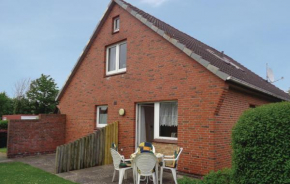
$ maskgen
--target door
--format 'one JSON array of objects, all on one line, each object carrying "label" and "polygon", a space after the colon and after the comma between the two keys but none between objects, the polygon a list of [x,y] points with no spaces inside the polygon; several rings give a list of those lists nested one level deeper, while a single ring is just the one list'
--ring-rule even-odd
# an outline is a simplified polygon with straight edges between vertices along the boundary
[{"label": "door", "polygon": [[136,132],[136,149],[138,145],[143,142],[152,142],[154,138],[154,103],[147,103],[145,104],[137,104],[137,111]]}]

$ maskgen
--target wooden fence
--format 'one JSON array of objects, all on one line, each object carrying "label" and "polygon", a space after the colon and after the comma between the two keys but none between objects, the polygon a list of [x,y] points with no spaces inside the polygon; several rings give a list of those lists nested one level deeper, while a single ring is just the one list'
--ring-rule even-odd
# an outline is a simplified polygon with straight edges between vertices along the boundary
[{"label": "wooden fence", "polygon": [[101,165],[106,165],[112,163],[112,158],[110,153],[110,149],[113,142],[118,146],[118,122],[110,124],[103,128],[85,137],[79,139],[73,142],[57,147],[56,154],[56,173],[69,172],[67,171],[76,170]]}]

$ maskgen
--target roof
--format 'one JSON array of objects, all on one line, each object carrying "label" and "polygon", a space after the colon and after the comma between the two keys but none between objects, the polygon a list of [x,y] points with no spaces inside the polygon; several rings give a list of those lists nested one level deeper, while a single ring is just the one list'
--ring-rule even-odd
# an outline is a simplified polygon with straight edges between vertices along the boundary
[{"label": "roof", "polygon": [[[225,81],[230,81],[244,86],[252,89],[266,94],[282,100],[290,101],[290,95],[275,86],[248,69],[230,57],[219,51],[211,47],[184,33],[162,21],[151,15],[122,0],[112,0],[107,11],[104,15],[108,14],[110,7],[113,7],[114,2],[121,6],[121,7],[150,28],[165,39],[169,41],[179,49],[199,63],[205,67],[210,71],[220,78]],[[68,84],[67,84],[76,70],[77,66],[80,64],[82,56],[80,58],[68,80],[63,88],[58,95],[57,100],[59,100],[64,90]],[[96,30],[93,35],[83,54],[84,55],[93,40],[94,36],[96,36],[98,30],[105,18],[104,16]]]}]

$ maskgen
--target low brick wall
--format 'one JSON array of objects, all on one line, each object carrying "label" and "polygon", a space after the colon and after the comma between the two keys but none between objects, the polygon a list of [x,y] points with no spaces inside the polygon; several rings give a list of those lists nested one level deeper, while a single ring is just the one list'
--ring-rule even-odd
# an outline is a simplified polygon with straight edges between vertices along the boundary
[{"label": "low brick wall", "polygon": [[7,143],[8,148],[7,153],[8,158],[19,157],[34,155],[51,153],[55,152],[57,146],[61,145],[65,143],[65,131],[66,115],[52,114],[47,115],[40,115],[38,120],[10,120],[8,127],[8,139]]},{"label": "low brick wall", "polygon": [[165,155],[174,155],[174,152],[177,148],[178,147],[177,144],[160,143],[159,143],[155,142],[153,144],[155,148],[155,150],[157,153],[161,153]]},{"label": "low brick wall", "polygon": [[7,146],[7,130],[1,130],[0,128],[0,148],[3,148]]}]

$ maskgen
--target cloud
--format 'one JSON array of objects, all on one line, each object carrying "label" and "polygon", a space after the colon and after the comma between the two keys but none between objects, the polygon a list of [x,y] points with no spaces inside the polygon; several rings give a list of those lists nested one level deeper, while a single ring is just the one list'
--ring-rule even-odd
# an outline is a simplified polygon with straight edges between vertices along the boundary
[{"label": "cloud", "polygon": [[155,7],[159,6],[164,3],[170,0],[141,0],[141,3],[145,3]]}]

